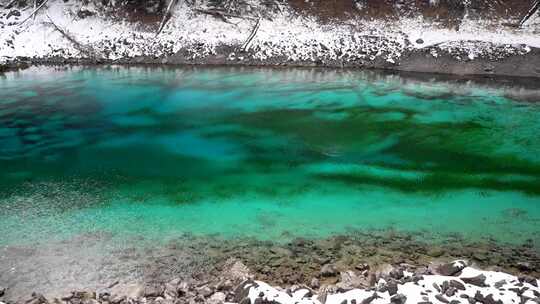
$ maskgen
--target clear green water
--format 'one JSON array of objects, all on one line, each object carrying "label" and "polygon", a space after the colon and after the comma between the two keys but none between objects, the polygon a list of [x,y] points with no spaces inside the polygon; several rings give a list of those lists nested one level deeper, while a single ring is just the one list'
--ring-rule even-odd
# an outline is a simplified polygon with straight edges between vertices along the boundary
[{"label": "clear green water", "polygon": [[130,68],[52,70],[36,69],[0,77],[0,244],[21,244],[67,238],[85,233],[110,232],[118,238],[139,237],[164,241],[186,233],[201,235],[217,234],[227,237],[251,237],[281,241],[297,237],[325,237],[357,230],[410,232],[430,240],[454,233],[473,240],[491,238],[503,242],[521,242],[527,239],[540,240],[540,105],[509,99],[504,90],[461,84],[413,81],[372,73],[302,70],[216,69],[152,69]]}]

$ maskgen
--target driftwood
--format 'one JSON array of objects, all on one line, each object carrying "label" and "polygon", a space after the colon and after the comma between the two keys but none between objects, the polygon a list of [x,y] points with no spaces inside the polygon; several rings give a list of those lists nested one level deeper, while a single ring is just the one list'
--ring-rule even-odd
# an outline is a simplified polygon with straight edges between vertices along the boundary
[{"label": "driftwood", "polygon": [[532,7],[522,19],[519,23],[519,27],[522,27],[524,23],[538,11],[540,10],[540,0],[536,0]]},{"label": "driftwood", "polygon": [[33,12],[22,21],[18,24],[20,25],[24,24],[24,23],[35,15],[49,0],[45,0],[36,8],[35,8]]},{"label": "driftwood", "polygon": [[76,49],[82,53],[86,54],[89,57],[93,58],[97,58],[96,52],[90,47],[84,45],[79,42],[67,32],[55,24],[49,15],[47,13],[47,18],[50,19],[48,23],[54,27],[56,31],[57,31],[70,42],[71,42]]},{"label": "driftwood", "polygon": [[157,32],[156,35],[157,36],[160,34],[169,19],[170,19],[171,15],[171,10],[173,7],[177,0],[170,0],[169,4],[165,13],[163,17]]},{"label": "driftwood", "polygon": [[253,28],[248,38],[243,45],[242,48],[243,51],[247,51],[249,50],[249,46],[251,42],[257,33],[258,30],[260,26],[260,22],[261,18],[257,19],[257,22]]}]

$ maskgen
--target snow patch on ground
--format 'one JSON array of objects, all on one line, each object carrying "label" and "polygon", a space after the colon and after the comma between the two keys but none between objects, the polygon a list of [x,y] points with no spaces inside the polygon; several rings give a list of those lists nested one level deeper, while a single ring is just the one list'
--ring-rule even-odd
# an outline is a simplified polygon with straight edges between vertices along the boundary
[{"label": "snow patch on ground", "polygon": [[[467,266],[459,276],[423,275],[420,280],[408,282],[397,286],[397,295],[390,295],[389,291],[380,291],[382,286],[389,283],[381,278],[375,290],[355,289],[346,292],[323,295],[313,294],[308,288],[300,288],[292,292],[287,292],[279,288],[275,288],[263,282],[255,281],[250,284],[246,284],[244,288],[249,291],[248,296],[252,303],[262,303],[261,300],[272,301],[282,304],[319,304],[323,303],[330,304],[353,303],[353,299],[357,303],[385,304],[390,303],[405,303],[403,302],[393,302],[392,298],[404,296],[407,303],[441,303],[441,296],[449,302],[454,300],[463,303],[468,298],[478,298],[478,293],[483,297],[492,297],[493,301],[488,303],[513,303],[534,304],[540,292],[540,281],[536,280],[536,286],[527,282],[522,282],[515,276],[500,272],[478,270]],[[453,295],[443,295],[440,290],[450,281],[464,287],[464,291],[458,288]],[[466,283],[467,278],[484,275],[486,286],[482,287]],[[412,273],[405,272],[405,276],[412,276]]]}]

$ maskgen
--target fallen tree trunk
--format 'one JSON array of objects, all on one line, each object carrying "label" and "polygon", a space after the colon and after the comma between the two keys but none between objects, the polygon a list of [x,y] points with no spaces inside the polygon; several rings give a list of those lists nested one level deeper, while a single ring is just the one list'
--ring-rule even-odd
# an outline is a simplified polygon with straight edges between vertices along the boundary
[{"label": "fallen tree trunk", "polygon": [[163,17],[157,32],[156,35],[157,36],[160,34],[167,22],[170,18],[171,17],[171,13],[170,13],[172,8],[176,2],[176,0],[170,0],[169,4],[165,13]]},{"label": "fallen tree trunk", "polygon": [[93,59],[97,58],[97,52],[90,47],[84,45],[79,42],[73,37],[68,33],[57,25],[54,22],[48,14],[47,17],[49,20],[49,24],[53,26],[56,31],[57,31],[70,42],[72,43],[75,48],[76,49],[80,52]]},{"label": "fallen tree trunk", "polygon": [[244,44],[243,43],[242,49],[244,52],[249,50],[249,46],[251,42],[257,33],[258,30],[260,26],[260,21],[261,19],[259,18],[256,23],[251,32],[250,35]]}]

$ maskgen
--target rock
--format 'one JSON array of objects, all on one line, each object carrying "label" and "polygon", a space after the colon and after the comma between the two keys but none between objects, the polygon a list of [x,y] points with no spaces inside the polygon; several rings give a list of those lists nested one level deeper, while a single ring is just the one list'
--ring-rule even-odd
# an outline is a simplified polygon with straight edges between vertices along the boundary
[{"label": "rock", "polygon": [[228,291],[232,289],[233,288],[233,284],[231,280],[222,280],[216,285],[216,289],[222,291]]},{"label": "rock", "polygon": [[461,278],[462,281],[468,284],[469,284],[481,287],[485,287],[489,286],[485,284],[486,277],[482,274],[479,275],[474,277],[466,278]]},{"label": "rock", "polygon": [[529,271],[533,270],[533,268],[529,262],[520,262],[515,266],[521,271]]},{"label": "rock", "polygon": [[360,277],[356,275],[353,271],[348,271],[346,272],[341,272],[340,275],[340,281],[336,286],[341,289],[346,290],[348,290],[356,288],[364,288],[368,285],[364,277]]},{"label": "rock", "polygon": [[404,271],[400,268],[394,268],[390,271],[389,275],[390,277],[398,280],[404,277]]},{"label": "rock", "polygon": [[398,291],[398,287],[396,282],[392,281],[387,284],[387,291],[389,292],[390,296],[396,295]]},{"label": "rock", "polygon": [[328,277],[335,276],[337,273],[337,271],[334,265],[332,264],[325,264],[321,269],[320,274],[324,277]]},{"label": "rock", "polygon": [[424,42],[424,40],[422,39],[417,39],[416,42],[418,44],[423,44]]},{"label": "rock", "polygon": [[7,14],[5,18],[8,19],[11,17],[20,17],[21,15],[20,11],[17,10],[13,10],[11,11]]},{"label": "rock", "polygon": [[163,290],[160,286],[154,285],[146,285],[144,289],[144,294],[143,292],[144,297],[150,297],[155,298],[159,297],[163,294]]},{"label": "rock", "polygon": [[250,288],[254,287],[257,288],[258,284],[253,281],[254,280],[248,279],[243,282],[236,287],[234,293],[234,302],[237,303],[241,303],[247,298],[249,304],[249,299],[248,297]]},{"label": "rock", "polygon": [[436,297],[435,298],[439,301],[443,303],[450,303],[450,301],[443,296],[444,295],[438,294],[434,296]]},{"label": "rock", "polygon": [[206,302],[206,303],[211,304],[223,304],[226,300],[226,294],[222,292],[215,292]]},{"label": "rock", "polygon": [[320,287],[320,283],[318,279],[316,278],[314,278],[311,280],[310,287],[314,289],[319,289]]},{"label": "rock", "polygon": [[230,266],[225,266],[226,268],[224,277],[233,281],[242,281],[253,278],[253,275],[251,275],[249,268],[241,262],[233,259],[229,259],[225,264]]},{"label": "rock", "polygon": [[0,297],[4,296],[5,292],[6,292],[6,288],[5,288],[1,286],[0,287]]},{"label": "rock", "polygon": [[206,298],[212,295],[215,292],[208,286],[203,286],[197,290],[199,294]]},{"label": "rock", "polygon": [[439,257],[443,255],[444,255],[445,251],[440,247],[431,247],[433,248],[429,248],[427,252],[427,255],[433,257]]},{"label": "rock", "polygon": [[466,263],[463,261],[454,261],[454,262],[442,264],[438,266],[435,270],[437,274],[445,276],[454,276],[458,274],[460,272],[466,267]]},{"label": "rock", "polygon": [[368,264],[364,263],[361,263],[355,266],[355,268],[359,271],[365,271],[370,269],[370,266]]},{"label": "rock", "polygon": [[116,296],[119,297],[124,297],[127,299],[135,299],[140,297],[143,296],[145,288],[141,285],[137,284],[116,284],[110,291],[111,294]]},{"label": "rock", "polygon": [[396,294],[398,295],[394,295],[390,300],[391,303],[394,304],[405,304],[407,299],[405,295],[401,294]]},{"label": "rock", "polygon": [[463,283],[460,282],[456,280],[450,280],[449,283],[450,286],[458,290],[466,290],[466,289]]}]

